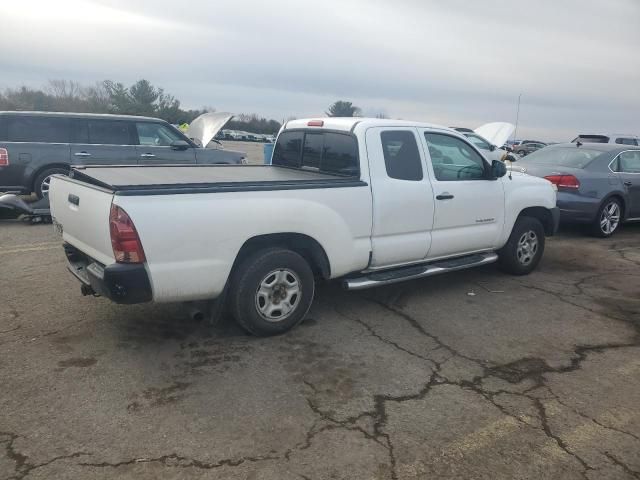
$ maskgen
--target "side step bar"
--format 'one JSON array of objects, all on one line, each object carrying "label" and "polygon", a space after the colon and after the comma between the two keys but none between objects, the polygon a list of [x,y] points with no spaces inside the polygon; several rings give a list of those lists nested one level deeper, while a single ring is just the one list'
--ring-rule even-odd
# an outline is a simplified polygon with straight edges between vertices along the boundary
[{"label": "side step bar", "polygon": [[343,281],[343,288],[350,290],[358,290],[396,283],[445,273],[493,263],[498,260],[498,254],[492,253],[476,254],[414,266],[402,267],[388,270],[372,272],[366,275],[358,277],[348,278]]}]

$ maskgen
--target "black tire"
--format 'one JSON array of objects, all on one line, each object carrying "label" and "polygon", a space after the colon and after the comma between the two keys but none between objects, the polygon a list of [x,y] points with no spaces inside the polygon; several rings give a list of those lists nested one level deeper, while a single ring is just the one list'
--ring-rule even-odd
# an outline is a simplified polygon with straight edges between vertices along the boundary
[{"label": "black tire", "polygon": [[[315,284],[313,271],[305,259],[295,252],[281,248],[269,248],[255,253],[246,258],[237,268],[232,276],[229,293],[229,302],[232,315],[241,326],[250,333],[257,336],[268,336],[281,334],[293,328],[303,320],[311,305],[314,296]],[[295,282],[299,286],[296,295],[295,287],[291,287]],[[269,292],[268,296],[260,293],[260,289]],[[263,287],[273,283],[273,287]],[[280,305],[280,314],[277,313]],[[289,306],[293,307],[287,312]]]},{"label": "black tire", "polygon": [[[528,274],[536,268],[543,254],[545,245],[545,235],[543,225],[538,219],[526,216],[519,217],[514,226],[508,241],[502,249],[498,252],[499,256],[499,265],[502,270],[513,275],[524,275]],[[523,242],[527,244],[527,247],[523,246]],[[535,249],[533,246],[535,240]]]},{"label": "black tire", "polygon": [[[623,209],[621,201],[614,197],[605,200],[599,209],[595,219],[592,224],[590,230],[593,236],[601,238],[608,238],[618,231],[622,222]],[[613,217],[610,213],[612,210],[617,212],[617,220],[614,225],[612,222]]]},{"label": "black tire", "polygon": [[41,199],[48,194],[48,181],[45,186],[45,182],[51,175],[57,174],[68,175],[69,170],[61,167],[54,167],[43,170],[35,179],[34,182],[34,191],[40,200]]},{"label": "black tire", "polygon": [[517,152],[518,154],[522,156],[526,156],[526,152],[527,153],[525,150],[521,150]]}]

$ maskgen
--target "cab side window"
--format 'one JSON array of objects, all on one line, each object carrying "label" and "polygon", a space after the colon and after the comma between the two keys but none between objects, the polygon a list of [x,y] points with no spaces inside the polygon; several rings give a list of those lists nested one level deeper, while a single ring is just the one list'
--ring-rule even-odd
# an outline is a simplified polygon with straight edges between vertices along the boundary
[{"label": "cab side window", "polygon": [[420,155],[414,133],[410,131],[394,131],[386,131],[381,133],[381,140],[386,170],[389,177],[395,179],[413,181],[419,181],[423,179],[423,173]]},{"label": "cab side window", "polygon": [[472,147],[462,140],[451,135],[426,132],[425,136],[428,146],[435,177],[439,181],[449,181],[480,180],[486,178],[486,165],[483,159]]}]

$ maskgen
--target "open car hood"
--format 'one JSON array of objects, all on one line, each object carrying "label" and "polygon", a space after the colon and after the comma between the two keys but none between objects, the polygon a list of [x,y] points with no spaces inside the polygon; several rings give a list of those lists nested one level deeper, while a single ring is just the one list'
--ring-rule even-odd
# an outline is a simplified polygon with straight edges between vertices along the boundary
[{"label": "open car hood", "polygon": [[498,147],[502,147],[515,130],[515,126],[512,124],[504,122],[495,122],[486,124],[484,124],[473,131]]},{"label": "open car hood", "polygon": [[186,132],[187,136],[200,142],[201,146],[205,149],[208,144],[217,134],[234,115],[226,112],[209,112],[201,115],[191,122]]}]

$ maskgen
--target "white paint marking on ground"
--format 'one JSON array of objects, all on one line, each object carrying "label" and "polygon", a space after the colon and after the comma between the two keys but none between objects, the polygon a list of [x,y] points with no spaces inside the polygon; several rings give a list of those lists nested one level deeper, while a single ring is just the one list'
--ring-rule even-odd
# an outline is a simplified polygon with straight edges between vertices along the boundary
[{"label": "white paint marking on ground", "polygon": [[60,242],[53,245],[44,245],[38,246],[17,248],[11,249],[0,249],[0,255],[6,255],[18,253],[37,251],[41,251],[57,249],[61,248]]}]

